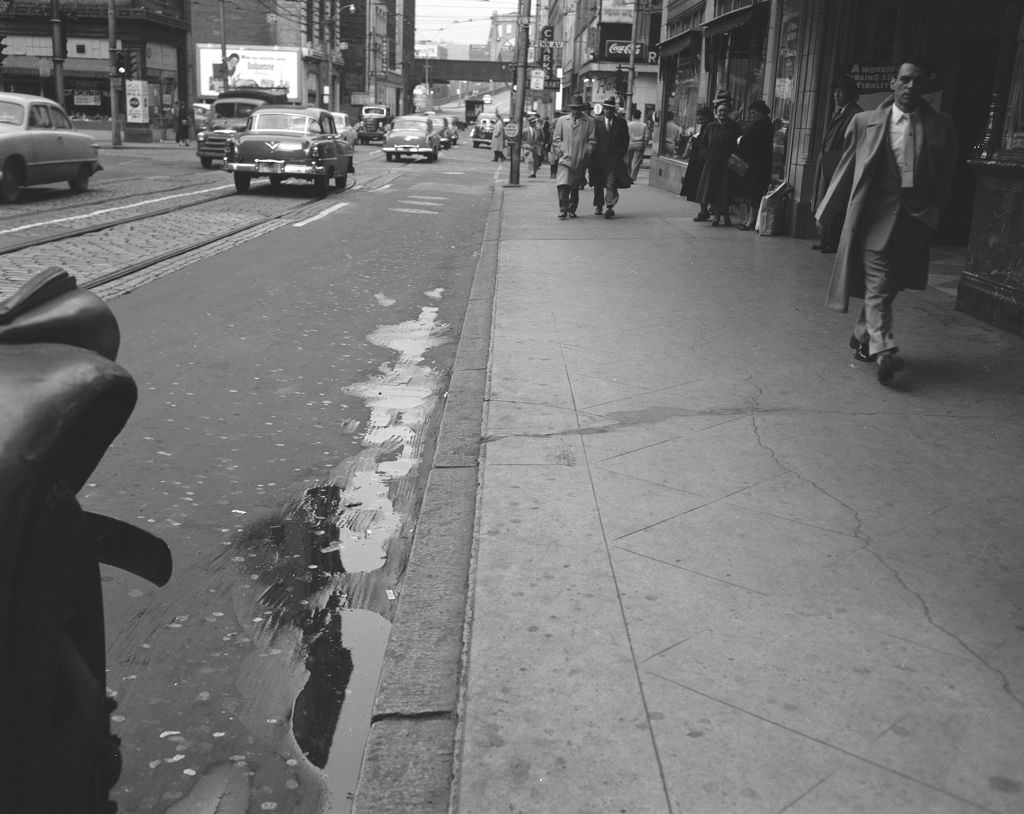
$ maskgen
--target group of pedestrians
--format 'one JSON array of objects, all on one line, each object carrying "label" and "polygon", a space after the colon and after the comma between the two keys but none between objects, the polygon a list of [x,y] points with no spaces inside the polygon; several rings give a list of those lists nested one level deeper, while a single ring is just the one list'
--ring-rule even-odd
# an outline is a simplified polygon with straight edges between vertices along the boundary
[{"label": "group of pedestrians", "polygon": [[759,205],[770,184],[773,158],[773,129],[767,104],[759,99],[748,106],[752,119],[746,134],[732,117],[732,99],[726,94],[715,99],[713,107],[701,106],[697,111],[699,130],[689,140],[684,155],[689,161],[684,177],[680,194],[701,206],[694,220],[698,222],[710,222],[711,226],[732,226],[730,210],[734,202],[743,206],[744,218],[737,228],[747,231],[754,229]]},{"label": "group of pedestrians", "polygon": [[[851,298],[863,299],[848,343],[855,360],[875,365],[878,382],[888,386],[905,366],[894,335],[893,303],[899,291],[927,288],[931,241],[952,196],[952,180],[957,158],[956,128],[951,117],[932,108],[923,97],[932,72],[922,59],[908,56],[899,63],[890,82],[891,96],[875,109],[864,111],[858,103],[858,88],[851,76],[840,76],[832,85],[833,112],[823,136],[814,188],[814,214],[820,240],[812,248],[835,256],[826,299],[826,307],[846,314]],[[758,204],[771,182],[772,130],[767,104],[756,100],[748,106],[752,119],[746,134],[731,117],[731,99],[722,95],[710,106],[697,109],[699,131],[690,140],[681,194],[701,206],[694,221],[710,221],[711,225],[731,225],[730,207],[737,203],[748,208],[740,229],[752,228]]]}]

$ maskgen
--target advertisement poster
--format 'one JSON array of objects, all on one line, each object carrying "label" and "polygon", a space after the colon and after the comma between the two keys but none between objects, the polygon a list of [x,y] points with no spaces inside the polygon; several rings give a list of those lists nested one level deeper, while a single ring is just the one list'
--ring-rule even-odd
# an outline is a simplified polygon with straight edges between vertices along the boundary
[{"label": "advertisement poster", "polygon": [[300,61],[298,49],[228,45],[226,49],[226,65],[222,60],[222,52],[220,44],[198,44],[196,61],[197,97],[214,97],[224,89],[264,88],[269,89],[283,89],[291,101],[300,101],[299,79]]},{"label": "advertisement poster", "polygon": [[126,122],[134,124],[149,124],[148,83],[142,80],[125,80]]},{"label": "advertisement poster", "polygon": [[628,23],[632,23],[634,12],[634,5],[633,0],[602,0],[600,10],[600,19],[602,23],[612,23],[617,22]]}]

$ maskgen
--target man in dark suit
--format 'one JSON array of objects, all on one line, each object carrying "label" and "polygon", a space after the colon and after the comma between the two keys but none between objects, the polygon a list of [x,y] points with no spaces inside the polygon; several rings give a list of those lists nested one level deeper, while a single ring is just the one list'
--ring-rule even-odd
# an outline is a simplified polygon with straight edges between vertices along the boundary
[{"label": "man in dark suit", "polygon": [[890,85],[894,96],[874,110],[855,114],[846,132],[844,152],[815,216],[820,227],[845,208],[846,214],[828,292],[827,307],[846,313],[850,296],[865,298],[849,343],[858,360],[876,362],[878,382],[887,385],[904,365],[893,335],[893,301],[899,290],[926,289],[931,238],[951,197],[951,184],[957,156],[956,131],[952,117],[934,110],[922,97],[930,72],[919,58],[907,58],[899,65]]},{"label": "man in dark suit", "polygon": [[[832,83],[832,91],[834,110],[825,132],[817,169],[814,196],[815,208],[819,204],[833,175],[843,151],[845,132],[854,115],[863,110],[857,102],[859,90],[855,80],[850,75],[841,75]],[[844,212],[840,211],[827,223],[823,224],[818,242],[811,247],[824,253],[836,253],[844,219]]]},{"label": "man in dark suit", "polygon": [[617,102],[615,98],[610,98],[602,104],[601,115],[594,118],[596,143],[591,156],[590,172],[594,193],[595,214],[610,219],[615,217],[614,208],[619,201],[618,184],[616,169],[625,170],[625,158],[629,145],[629,136],[626,121],[617,115]]}]

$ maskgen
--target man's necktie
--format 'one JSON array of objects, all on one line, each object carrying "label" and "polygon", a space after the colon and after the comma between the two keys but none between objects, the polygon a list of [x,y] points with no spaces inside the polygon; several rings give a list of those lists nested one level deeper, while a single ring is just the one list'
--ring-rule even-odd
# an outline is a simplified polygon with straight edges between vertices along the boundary
[{"label": "man's necktie", "polygon": [[915,123],[913,114],[905,114],[905,127],[902,153],[901,176],[901,184],[903,188],[912,188],[914,184],[915,138]]}]

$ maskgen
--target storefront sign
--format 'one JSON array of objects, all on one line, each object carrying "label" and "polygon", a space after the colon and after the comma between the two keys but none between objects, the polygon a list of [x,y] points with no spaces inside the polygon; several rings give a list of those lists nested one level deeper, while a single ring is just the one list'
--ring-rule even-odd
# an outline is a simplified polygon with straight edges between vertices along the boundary
[{"label": "storefront sign", "polygon": [[98,108],[101,104],[101,97],[99,93],[89,92],[75,92],[73,95],[73,106],[78,107],[93,106]]},{"label": "storefront sign", "polygon": [[891,90],[891,82],[898,66],[894,65],[865,65],[855,64],[850,69],[849,74],[856,81],[861,94]]},{"label": "storefront sign", "polygon": [[[631,42],[627,40],[607,40],[604,44],[604,58],[613,61],[628,61],[629,57]],[[636,61],[643,61],[646,59],[647,51],[646,43],[640,42],[632,43]]]}]

